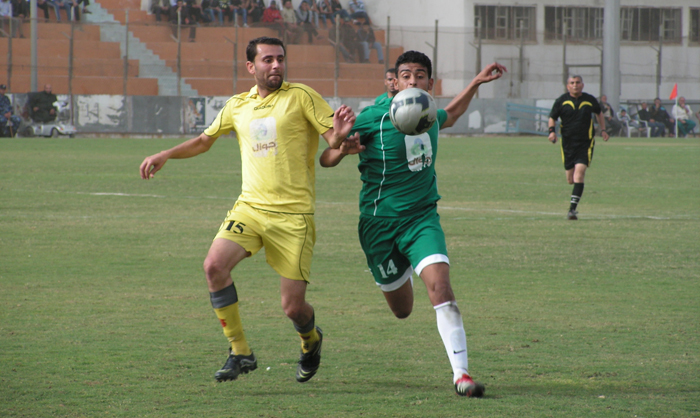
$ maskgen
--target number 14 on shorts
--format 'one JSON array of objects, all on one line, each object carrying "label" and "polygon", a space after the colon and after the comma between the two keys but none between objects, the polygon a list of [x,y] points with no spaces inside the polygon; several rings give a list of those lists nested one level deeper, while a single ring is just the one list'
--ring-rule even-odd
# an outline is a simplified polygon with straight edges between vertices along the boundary
[{"label": "number 14 on shorts", "polygon": [[386,270],[382,264],[377,265],[377,267],[382,277],[382,278],[386,279],[390,277],[387,275],[395,275],[399,272],[395,265],[393,261],[393,260],[390,259],[387,264]]}]

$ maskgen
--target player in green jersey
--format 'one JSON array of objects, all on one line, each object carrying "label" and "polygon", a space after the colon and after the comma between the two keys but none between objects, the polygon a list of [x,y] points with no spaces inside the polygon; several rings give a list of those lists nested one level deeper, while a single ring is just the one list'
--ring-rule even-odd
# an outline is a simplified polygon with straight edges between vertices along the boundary
[{"label": "player in green jersey", "polygon": [[[466,111],[472,98],[480,85],[500,78],[506,68],[496,62],[483,69],[460,94],[451,101],[445,109],[438,110],[437,121],[429,131],[417,136],[404,135],[395,129],[389,118],[390,99],[366,108],[357,118],[350,137],[337,149],[326,149],[319,160],[323,167],[335,167],[347,154],[359,154],[359,168],[363,185],[360,195],[360,217],[358,229],[361,244],[370,269],[390,308],[397,318],[407,318],[412,311],[414,299],[412,277],[414,271],[425,283],[430,300],[436,311],[437,326],[453,369],[455,391],[462,396],[481,397],[485,387],[471,378],[468,371],[467,347],[463,321],[450,284],[448,259],[444,235],[437,211],[438,192],[435,165],[438,148],[438,133],[440,129],[452,126]],[[398,91],[414,87],[430,91],[433,85],[431,61],[424,53],[409,51],[400,56],[396,63]]]}]

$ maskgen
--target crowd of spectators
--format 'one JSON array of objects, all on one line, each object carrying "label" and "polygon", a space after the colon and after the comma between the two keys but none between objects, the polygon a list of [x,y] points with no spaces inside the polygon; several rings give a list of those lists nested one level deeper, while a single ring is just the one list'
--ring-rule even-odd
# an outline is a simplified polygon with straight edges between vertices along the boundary
[{"label": "crowd of spectators", "polygon": [[686,103],[685,97],[679,97],[677,103],[672,106],[670,113],[659,98],[654,99],[652,107],[645,101],[628,105],[629,110],[622,108],[618,113],[607,103],[607,99],[604,94],[600,99],[601,108],[606,121],[606,130],[610,136],[624,136],[628,134],[627,130],[632,128],[644,133],[648,132],[650,137],[684,137],[693,133],[697,125],[694,118],[700,121],[700,111],[694,112]]}]

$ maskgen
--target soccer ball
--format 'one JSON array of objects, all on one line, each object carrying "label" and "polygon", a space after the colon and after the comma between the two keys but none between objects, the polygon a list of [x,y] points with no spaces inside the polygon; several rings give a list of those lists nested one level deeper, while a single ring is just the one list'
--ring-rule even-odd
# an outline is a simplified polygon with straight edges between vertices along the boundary
[{"label": "soccer ball", "polygon": [[389,113],[391,121],[397,130],[407,135],[419,135],[426,132],[432,127],[436,120],[437,116],[437,107],[431,95],[424,90],[417,88],[409,88],[398,93],[392,100]]}]

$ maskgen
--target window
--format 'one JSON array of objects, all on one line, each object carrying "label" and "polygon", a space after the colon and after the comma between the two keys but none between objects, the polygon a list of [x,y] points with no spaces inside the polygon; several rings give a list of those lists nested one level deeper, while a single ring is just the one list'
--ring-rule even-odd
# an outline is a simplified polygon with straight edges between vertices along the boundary
[{"label": "window", "polygon": [[700,8],[690,8],[690,26],[689,41],[695,43],[700,43]]},{"label": "window", "polygon": [[[659,41],[659,33],[663,34],[663,40],[671,42],[681,42],[681,8],[655,8],[633,7],[620,7],[620,35],[622,41]],[[603,23],[604,9],[587,7],[567,7],[545,6],[545,40],[560,40],[565,31],[569,40],[599,40],[603,38]],[[698,40],[698,15],[700,9],[691,9],[691,38],[693,31],[692,19],[695,15],[695,33]]]},{"label": "window", "polygon": [[582,7],[567,7],[545,6],[545,40],[561,40],[565,31],[568,40],[594,40],[603,38],[603,18],[604,8]]},{"label": "window", "polygon": [[628,41],[658,41],[660,33],[665,41],[676,42],[681,42],[681,31],[682,25],[680,8],[653,8],[631,7],[621,7],[620,13],[621,23],[621,40]]},{"label": "window", "polygon": [[475,26],[477,29],[475,36],[482,39],[497,40],[536,40],[536,35],[535,14],[536,8],[533,6],[497,6],[475,5]]}]

